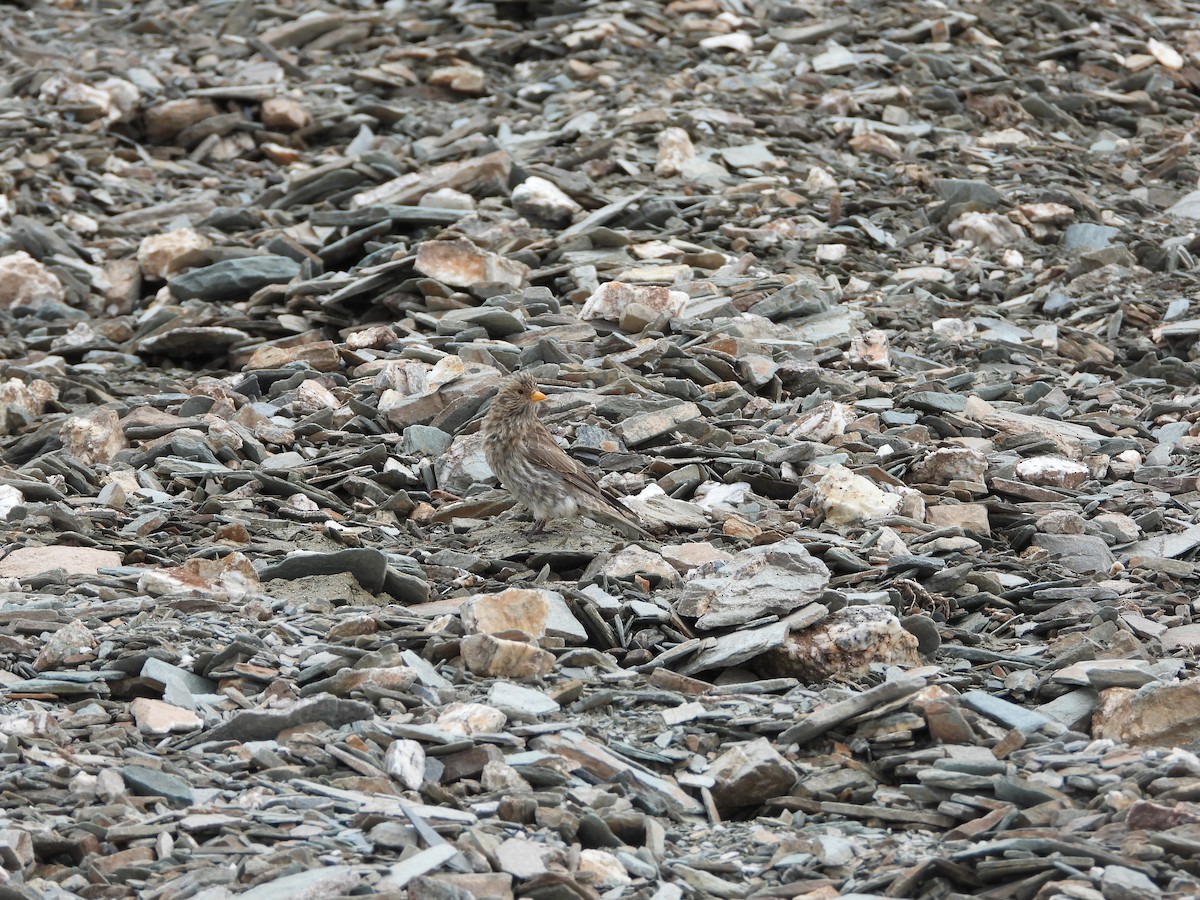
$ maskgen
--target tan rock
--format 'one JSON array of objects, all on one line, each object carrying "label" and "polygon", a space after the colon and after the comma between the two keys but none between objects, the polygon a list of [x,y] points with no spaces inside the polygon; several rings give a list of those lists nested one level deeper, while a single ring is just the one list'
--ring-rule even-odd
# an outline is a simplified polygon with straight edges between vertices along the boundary
[{"label": "tan rock", "polygon": [[29,423],[42,414],[47,404],[59,396],[58,390],[47,381],[36,379],[26,384],[16,377],[0,384],[0,434],[8,434]]},{"label": "tan rock", "polygon": [[409,688],[416,679],[416,672],[407,666],[394,666],[343,670],[320,682],[320,689],[325,692],[343,696],[366,685],[370,685],[388,690],[403,691]]},{"label": "tan rock", "polygon": [[500,639],[486,634],[476,634],[464,638],[461,643],[461,651],[464,662],[470,671],[478,675],[519,679],[529,679],[543,676],[554,668],[555,659],[553,655],[526,642]]},{"label": "tan rock", "polygon": [[143,238],[137,252],[137,262],[143,275],[152,280],[162,281],[186,269],[206,263],[208,259],[204,252],[212,246],[212,242],[193,228],[182,228]]},{"label": "tan rock", "polygon": [[468,94],[477,96],[484,93],[487,85],[485,73],[479,67],[468,64],[459,65],[436,68],[429,75],[428,82],[434,85],[446,87],[458,93]]},{"label": "tan rock", "polygon": [[123,562],[122,554],[116,551],[68,546],[32,546],[14,549],[0,561],[0,577],[10,577],[23,578],[60,569],[69,574],[96,575],[101,568],[120,567]]},{"label": "tan rock", "polygon": [[146,698],[137,698],[130,704],[129,711],[142,734],[163,735],[174,732],[183,732],[195,730],[203,727],[203,721],[195,712],[158,700]]},{"label": "tan rock", "polygon": [[606,563],[603,570],[609,577],[620,578],[631,577],[637,575],[656,577],[666,584],[675,584],[680,578],[675,568],[657,553],[637,545],[630,545],[617,552]]},{"label": "tan rock", "polygon": [[713,798],[719,809],[729,809],[758,805],[771,798],[788,794],[797,779],[796,768],[776,751],[765,737],[753,741],[733,746],[715,759],[705,774],[711,776],[716,782],[712,789]]},{"label": "tan rock", "polygon": [[170,100],[152,107],[144,112],[147,134],[151,141],[158,142],[170,139],[186,128],[210,117],[218,115],[220,111],[211,100],[199,98],[187,98],[189,99]]},{"label": "tan rock", "polygon": [[76,416],[65,419],[60,427],[60,437],[67,452],[85,465],[110,464],[117,453],[129,446],[119,422],[119,417],[114,409],[99,408],[83,416]]},{"label": "tan rock", "polygon": [[79,620],[74,620],[51,634],[33,664],[35,670],[41,672],[56,669],[68,660],[83,655],[88,655],[98,644],[88,627]]},{"label": "tan rock", "polygon": [[272,141],[264,141],[259,144],[260,151],[271,161],[281,166],[291,166],[304,159],[304,154],[298,150]]},{"label": "tan rock", "polygon": [[453,287],[467,288],[483,284],[500,284],[511,290],[518,290],[523,287],[530,271],[527,265],[480,248],[466,239],[424,241],[419,244],[414,266],[419,272]]},{"label": "tan rock", "polygon": [[946,485],[953,481],[962,481],[982,483],[988,468],[987,456],[977,450],[960,447],[942,447],[918,459],[909,470],[907,479],[908,483]]},{"label": "tan rock", "polygon": [[240,552],[232,552],[218,559],[192,558],[181,566],[163,569],[148,569],[138,580],[138,589],[147,595],[156,596],[186,592],[197,592],[215,597],[239,600],[258,590],[259,582],[257,573],[249,559]]},{"label": "tan rock", "polygon": [[[852,366],[873,369],[890,369],[890,344],[886,332],[877,329],[873,329],[852,338],[850,349],[847,354],[847,360]],[[844,251],[846,245],[832,245],[839,247]]]},{"label": "tan rock", "polygon": [[1098,705],[1093,715],[1092,730],[1094,737],[1125,741],[1130,744],[1163,746],[1182,745],[1200,740],[1200,676],[1175,683],[1152,682],[1139,689],[1110,688],[1101,692]]},{"label": "tan rock", "polygon": [[260,112],[263,125],[272,130],[289,132],[303,128],[312,123],[312,117],[300,102],[290,97],[272,97],[263,101]]},{"label": "tan rock", "polygon": [[696,152],[687,130],[677,127],[668,127],[659,133],[656,140],[658,150],[655,171],[656,175],[667,177],[678,175],[695,156]]},{"label": "tan rock", "polygon": [[501,760],[491,760],[486,763],[480,776],[480,781],[484,790],[489,792],[500,791],[507,793],[531,790],[531,785],[518,773],[516,769]]},{"label": "tan rock", "polygon": [[930,524],[939,527],[959,527],[977,534],[990,535],[990,522],[986,505],[970,503],[939,503],[926,507],[926,521]]},{"label": "tan rock", "polygon": [[104,289],[104,295],[108,304],[107,311],[114,315],[124,315],[129,313],[140,299],[142,290],[141,268],[135,259],[107,260],[103,265],[107,285]]},{"label": "tan rock", "polygon": [[507,191],[507,184],[513,161],[507,152],[497,151],[479,158],[445,163],[403,175],[381,185],[362,191],[350,200],[350,207],[357,208],[385,204],[401,204],[414,203],[430,191],[442,188],[452,188],[477,196]]},{"label": "tan rock", "polygon": [[339,370],[341,365],[340,354],[332,341],[316,341],[291,347],[271,346],[264,346],[255,351],[243,367],[245,371],[280,368],[294,362],[304,362],[316,370],[323,372],[331,372]]},{"label": "tan rock", "polygon": [[783,647],[770,651],[761,657],[755,668],[774,675],[795,677],[810,681],[820,681],[839,675],[866,672],[871,664],[898,665],[918,665],[917,638],[905,630],[890,608],[873,605],[844,607],[811,627],[789,634]]},{"label": "tan rock", "polygon": [[0,257],[0,308],[37,308],[47,303],[63,303],[66,299],[66,293],[60,281],[47,267],[23,250]]},{"label": "tan rock", "polygon": [[575,619],[562,595],[556,592],[542,589],[511,588],[499,593],[474,595],[465,601],[460,609],[467,634],[485,633],[500,637],[536,642],[548,635],[561,638],[572,643],[583,643],[588,635],[582,625]]},{"label": "tan rock", "polygon": [[377,325],[361,330],[350,333],[346,338],[346,346],[348,350],[377,349],[383,349],[397,341],[398,337],[393,329],[384,325]]}]

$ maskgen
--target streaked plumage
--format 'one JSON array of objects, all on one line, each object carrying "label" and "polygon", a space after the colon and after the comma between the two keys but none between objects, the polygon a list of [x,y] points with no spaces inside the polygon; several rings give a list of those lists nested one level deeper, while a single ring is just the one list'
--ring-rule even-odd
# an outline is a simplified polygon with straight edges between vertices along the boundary
[{"label": "streaked plumage", "polygon": [[580,514],[621,527],[631,528],[644,538],[651,536],[636,520],[630,511],[597,485],[584,466],[561,449],[538,417],[536,404],[545,398],[531,375],[519,372],[504,381],[482,423],[485,459],[504,487],[534,514],[533,533],[542,532],[552,518],[572,518]]}]

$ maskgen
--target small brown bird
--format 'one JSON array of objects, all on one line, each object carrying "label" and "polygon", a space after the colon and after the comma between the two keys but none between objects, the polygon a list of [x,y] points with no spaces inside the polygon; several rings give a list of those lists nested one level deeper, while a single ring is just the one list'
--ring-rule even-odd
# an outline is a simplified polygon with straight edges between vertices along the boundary
[{"label": "small brown bird", "polygon": [[517,373],[502,384],[482,422],[485,458],[489,466],[507,490],[534,513],[534,527],[529,531],[530,536],[543,532],[551,518],[570,518],[582,514],[647,538],[653,537],[636,520],[631,512],[595,483],[584,466],[559,447],[548,430],[538,418],[536,404],[547,398],[529,373]]}]

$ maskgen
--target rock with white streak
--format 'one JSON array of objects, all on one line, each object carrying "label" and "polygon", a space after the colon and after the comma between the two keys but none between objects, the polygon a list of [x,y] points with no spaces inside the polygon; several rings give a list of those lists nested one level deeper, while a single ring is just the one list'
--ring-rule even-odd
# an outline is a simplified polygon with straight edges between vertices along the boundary
[{"label": "rock with white streak", "polygon": [[1052,456],[1037,456],[1020,461],[1016,467],[1016,475],[1021,480],[1038,486],[1074,489],[1083,484],[1089,478],[1089,469],[1084,463],[1062,457]]}]

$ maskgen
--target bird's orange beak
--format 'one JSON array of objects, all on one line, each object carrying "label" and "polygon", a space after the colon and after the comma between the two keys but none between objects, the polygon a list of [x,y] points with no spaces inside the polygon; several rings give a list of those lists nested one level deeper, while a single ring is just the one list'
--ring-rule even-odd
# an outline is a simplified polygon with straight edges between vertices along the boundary
[{"label": "bird's orange beak", "polygon": [[533,402],[538,402],[546,399],[546,395],[539,389],[535,389],[530,396],[530,400]]}]

